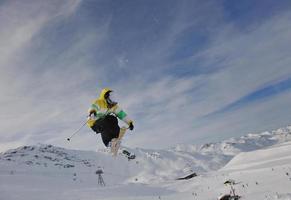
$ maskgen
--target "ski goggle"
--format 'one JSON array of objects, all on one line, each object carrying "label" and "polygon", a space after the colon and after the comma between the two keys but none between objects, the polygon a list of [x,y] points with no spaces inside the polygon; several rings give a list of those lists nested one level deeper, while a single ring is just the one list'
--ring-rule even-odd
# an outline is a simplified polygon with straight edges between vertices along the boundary
[{"label": "ski goggle", "polygon": [[112,91],[107,94],[109,95],[106,95],[106,98],[105,96],[107,103],[112,104],[117,103],[114,92]]}]

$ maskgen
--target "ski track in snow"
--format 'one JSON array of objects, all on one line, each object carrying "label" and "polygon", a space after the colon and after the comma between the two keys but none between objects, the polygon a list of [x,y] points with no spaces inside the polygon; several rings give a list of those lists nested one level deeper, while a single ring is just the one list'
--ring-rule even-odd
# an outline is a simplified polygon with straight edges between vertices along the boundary
[{"label": "ski track in snow", "polygon": [[[116,158],[111,157],[104,149],[96,152],[69,150],[49,145],[41,145],[20,147],[0,154],[0,200],[99,200],[123,200],[127,199],[146,200],[162,199],[171,200],[194,200],[212,200],[223,194],[229,193],[230,188],[222,183],[231,178],[239,184],[234,185],[236,193],[244,199],[253,200],[291,200],[291,126],[274,131],[257,134],[251,134],[238,138],[233,138],[217,143],[206,144],[201,146],[195,145],[178,145],[172,149],[159,151],[142,149],[126,149],[135,153],[138,158],[129,161],[124,157],[120,155]],[[102,176],[106,184],[104,188],[98,184],[98,177],[95,173],[97,169],[102,169],[104,173]],[[189,180],[174,180],[179,177],[183,177],[194,172],[199,175]]]}]

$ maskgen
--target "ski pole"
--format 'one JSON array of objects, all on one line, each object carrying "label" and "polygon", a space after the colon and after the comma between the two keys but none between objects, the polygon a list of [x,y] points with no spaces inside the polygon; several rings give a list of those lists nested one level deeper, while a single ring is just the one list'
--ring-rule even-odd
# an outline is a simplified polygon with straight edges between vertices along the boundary
[{"label": "ski pole", "polygon": [[74,135],[75,135],[87,124],[88,120],[76,131],[68,138],[67,139],[69,142]]}]

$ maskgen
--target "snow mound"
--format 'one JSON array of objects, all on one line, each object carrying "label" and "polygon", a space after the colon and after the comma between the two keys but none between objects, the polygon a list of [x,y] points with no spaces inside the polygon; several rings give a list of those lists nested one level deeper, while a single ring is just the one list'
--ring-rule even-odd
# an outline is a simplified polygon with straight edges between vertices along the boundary
[{"label": "snow mound", "polygon": [[291,163],[291,142],[287,142],[285,143],[284,143],[272,146],[265,149],[257,150],[254,152],[244,152],[239,154],[232,159],[222,170],[247,170],[251,169],[268,168],[273,167],[289,164]]}]

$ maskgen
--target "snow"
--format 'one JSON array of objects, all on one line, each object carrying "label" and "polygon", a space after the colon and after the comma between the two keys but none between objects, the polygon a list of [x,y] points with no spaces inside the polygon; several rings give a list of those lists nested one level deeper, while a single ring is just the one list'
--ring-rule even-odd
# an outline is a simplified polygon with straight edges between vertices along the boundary
[{"label": "snow", "polygon": [[[40,200],[52,199],[56,200],[103,199],[107,200],[122,199],[138,199],[142,200],[159,199],[181,199],[185,200],[192,199],[206,200],[215,199],[224,194],[229,193],[230,187],[223,184],[226,180],[233,179],[237,183],[233,186],[236,192],[242,199],[271,200],[275,199],[286,200],[291,200],[291,126],[273,131],[256,134],[252,133],[239,138],[232,138],[222,142],[199,145],[178,145],[174,148],[163,150],[133,149],[121,147],[136,154],[136,159],[130,160],[120,154],[117,158],[111,157],[105,148],[95,152],[71,150],[45,144],[20,147],[0,154],[0,200]],[[98,185],[98,176],[95,170],[103,170],[102,176],[106,185],[102,186]],[[194,172],[199,175],[189,180],[176,180],[177,178],[186,176]]]},{"label": "snow", "polygon": [[291,142],[287,142],[282,144],[272,146],[272,148],[257,150],[255,154],[252,152],[244,152],[239,154],[230,161],[223,169],[234,170],[241,170],[239,171],[245,170],[263,168],[268,168],[274,166],[274,164],[279,163],[280,163],[280,165],[290,164],[291,162],[291,152],[290,150]]}]

